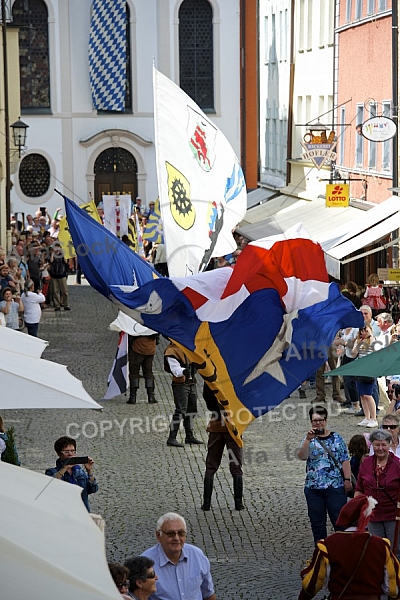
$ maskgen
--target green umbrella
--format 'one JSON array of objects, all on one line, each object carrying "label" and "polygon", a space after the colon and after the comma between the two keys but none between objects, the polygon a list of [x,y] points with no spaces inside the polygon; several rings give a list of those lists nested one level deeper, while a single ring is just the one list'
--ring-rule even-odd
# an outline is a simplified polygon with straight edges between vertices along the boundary
[{"label": "green umbrella", "polygon": [[400,375],[400,343],[396,342],[386,347],[376,351],[362,358],[353,361],[329,372],[324,374],[326,376],[354,376],[377,377],[395,375]]}]

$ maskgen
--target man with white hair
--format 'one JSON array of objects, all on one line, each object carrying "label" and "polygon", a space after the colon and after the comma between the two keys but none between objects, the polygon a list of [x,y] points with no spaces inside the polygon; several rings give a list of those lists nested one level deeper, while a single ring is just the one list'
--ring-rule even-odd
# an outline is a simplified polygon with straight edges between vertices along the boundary
[{"label": "man with white hair", "polygon": [[376,320],[373,319],[372,314],[372,310],[370,306],[366,305],[363,305],[359,308],[363,315],[365,324],[370,326],[372,330],[373,335],[375,338],[381,334],[381,331],[378,324]]},{"label": "man with white hair", "polygon": [[178,514],[170,512],[163,515],[158,519],[156,529],[156,536],[158,543],[141,554],[154,561],[154,569],[158,577],[156,592],[150,596],[149,600],[176,600],[180,598],[189,598],[193,600],[201,600],[205,599],[216,600],[210,569],[210,564],[208,559],[198,547],[186,543],[187,530],[184,518]]},{"label": "man with white hair", "polygon": [[374,350],[378,350],[388,346],[391,344],[392,340],[391,328],[392,328],[394,322],[392,317],[390,313],[381,312],[376,317],[379,328],[381,332],[379,336],[376,338]]}]

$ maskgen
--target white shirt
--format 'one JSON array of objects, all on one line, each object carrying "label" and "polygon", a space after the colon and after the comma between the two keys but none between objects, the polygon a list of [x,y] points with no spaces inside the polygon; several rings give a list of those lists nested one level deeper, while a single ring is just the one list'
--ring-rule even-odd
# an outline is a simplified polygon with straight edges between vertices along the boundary
[{"label": "white shirt", "polygon": [[390,328],[384,332],[381,331],[380,335],[376,338],[374,345],[374,350],[376,351],[381,349],[390,345],[392,336],[390,332]]},{"label": "white shirt", "polygon": [[178,360],[172,357],[168,356],[167,359],[171,372],[175,377],[181,377],[183,376],[183,372],[185,367],[182,367],[178,361]]},{"label": "white shirt", "polygon": [[345,343],[345,355],[349,358],[355,358],[352,354],[353,345],[359,331],[359,329],[357,328],[351,328],[349,332],[346,334],[344,329],[343,328],[341,338]]},{"label": "white shirt", "polygon": [[26,323],[31,324],[39,323],[41,318],[41,311],[40,304],[46,301],[45,296],[41,293],[36,293],[29,291],[28,295],[22,294],[21,298],[24,308],[24,319]]}]

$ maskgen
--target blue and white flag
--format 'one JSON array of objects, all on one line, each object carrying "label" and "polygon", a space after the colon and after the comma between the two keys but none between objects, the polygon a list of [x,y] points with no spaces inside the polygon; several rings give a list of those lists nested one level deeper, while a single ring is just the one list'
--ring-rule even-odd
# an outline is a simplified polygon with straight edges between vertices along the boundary
[{"label": "blue and white flag", "polygon": [[126,65],[126,0],[93,0],[89,42],[89,72],[93,106],[96,110],[119,111],[125,111]]},{"label": "blue and white flag", "polygon": [[107,400],[126,392],[128,387],[127,383],[128,379],[128,334],[122,331],[120,333],[116,355],[108,379],[108,385],[104,400]]}]

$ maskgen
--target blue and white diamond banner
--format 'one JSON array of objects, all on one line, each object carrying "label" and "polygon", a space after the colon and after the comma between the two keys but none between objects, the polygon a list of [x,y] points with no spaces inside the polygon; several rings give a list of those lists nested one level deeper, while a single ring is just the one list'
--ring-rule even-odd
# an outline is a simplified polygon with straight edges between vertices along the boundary
[{"label": "blue and white diamond banner", "polygon": [[92,10],[89,43],[89,66],[90,82],[93,105],[97,110],[125,111],[126,61],[126,0],[94,0]]}]

